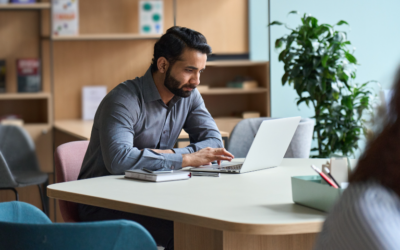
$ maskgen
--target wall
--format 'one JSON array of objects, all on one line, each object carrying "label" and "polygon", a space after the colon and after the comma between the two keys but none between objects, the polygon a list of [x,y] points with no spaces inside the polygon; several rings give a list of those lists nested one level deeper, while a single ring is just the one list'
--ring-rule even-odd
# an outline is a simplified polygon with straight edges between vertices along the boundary
[{"label": "wall", "polygon": [[[394,0],[379,1],[375,0],[353,0],[349,1],[341,0],[332,1],[320,0],[270,0],[271,14],[271,21],[277,20],[286,23],[291,27],[295,27],[300,24],[299,16],[293,15],[286,16],[289,11],[296,10],[300,13],[309,13],[316,17],[320,23],[325,23],[334,24],[343,19],[347,21],[350,25],[352,29],[342,26],[348,33],[348,38],[356,49],[355,55],[361,65],[358,67],[357,76],[357,82],[364,82],[370,80],[377,80],[382,84],[383,88],[389,88],[392,83],[395,71],[400,61],[400,46],[397,45],[400,38],[400,17],[397,10],[400,9],[400,1]],[[300,115],[304,117],[313,116],[313,111],[305,105],[297,107],[295,103],[297,96],[296,92],[290,86],[281,86],[281,78],[283,74],[283,64],[278,61],[278,52],[271,48],[271,100],[272,116],[279,117]],[[282,26],[273,26],[271,29],[271,44],[273,45],[275,40],[285,34],[290,32]]]},{"label": "wall", "polygon": [[248,0],[249,12],[249,51],[251,60],[260,61],[269,61],[268,33],[268,0]]}]

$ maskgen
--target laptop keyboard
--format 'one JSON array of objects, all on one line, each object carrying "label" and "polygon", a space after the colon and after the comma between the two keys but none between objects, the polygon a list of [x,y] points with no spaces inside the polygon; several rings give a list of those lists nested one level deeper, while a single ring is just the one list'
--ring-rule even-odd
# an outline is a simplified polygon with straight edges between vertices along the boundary
[{"label": "laptop keyboard", "polygon": [[236,164],[238,165],[234,165],[222,167],[218,167],[218,169],[231,170],[240,170],[243,164]]}]

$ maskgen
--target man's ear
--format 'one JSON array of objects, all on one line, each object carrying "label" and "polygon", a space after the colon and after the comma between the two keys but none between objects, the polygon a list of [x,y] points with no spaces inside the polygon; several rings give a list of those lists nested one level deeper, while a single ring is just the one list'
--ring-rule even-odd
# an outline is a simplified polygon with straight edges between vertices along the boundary
[{"label": "man's ear", "polygon": [[159,71],[161,73],[166,73],[170,64],[169,64],[168,60],[164,57],[159,57],[157,61],[158,72]]}]

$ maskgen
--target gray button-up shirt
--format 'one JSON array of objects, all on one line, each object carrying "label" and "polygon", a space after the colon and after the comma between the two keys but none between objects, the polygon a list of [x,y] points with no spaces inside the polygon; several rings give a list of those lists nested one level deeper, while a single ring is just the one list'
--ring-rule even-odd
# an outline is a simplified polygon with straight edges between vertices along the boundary
[{"label": "gray button-up shirt", "polygon": [[[146,168],[151,169],[182,169],[182,154],[192,153],[206,147],[219,148],[223,147],[221,135],[213,119],[206,108],[203,99],[196,88],[188,98],[174,97],[167,105],[163,102],[157,89],[149,69],[143,77],[123,82],[108,93],[99,106],[95,116],[89,144],[78,179],[82,179],[115,174],[124,174],[125,170]],[[185,148],[173,148],[182,129],[183,128],[189,135],[191,144]],[[176,154],[158,154],[149,149],[173,149]]]}]

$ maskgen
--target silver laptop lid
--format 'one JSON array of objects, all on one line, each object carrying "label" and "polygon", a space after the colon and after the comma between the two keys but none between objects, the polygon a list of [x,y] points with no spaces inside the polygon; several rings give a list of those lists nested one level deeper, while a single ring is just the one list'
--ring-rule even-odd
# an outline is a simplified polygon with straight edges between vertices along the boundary
[{"label": "silver laptop lid", "polygon": [[287,118],[266,120],[262,122],[246,157],[243,165],[240,171],[242,173],[278,166],[280,165],[301,119],[301,117],[291,117]]}]

